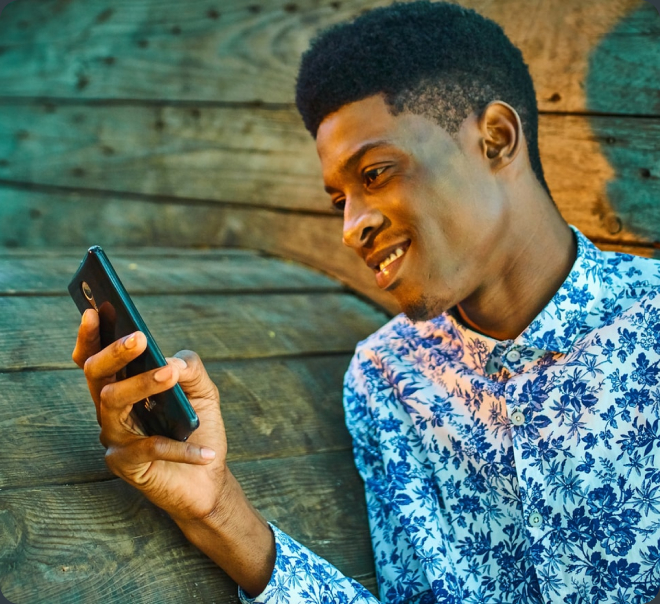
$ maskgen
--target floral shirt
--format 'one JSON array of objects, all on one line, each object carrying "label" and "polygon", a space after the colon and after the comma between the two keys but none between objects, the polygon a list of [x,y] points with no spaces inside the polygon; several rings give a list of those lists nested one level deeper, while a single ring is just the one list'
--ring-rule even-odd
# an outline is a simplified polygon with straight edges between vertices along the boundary
[{"label": "floral shirt", "polygon": [[[514,340],[498,341],[466,328],[449,313],[415,324],[401,314],[359,345],[346,375],[344,398],[347,424],[353,437],[356,465],[364,480],[381,601],[390,603],[641,604],[654,599],[660,585],[660,262],[624,254],[601,252],[575,229],[579,251],[572,271],[548,305],[523,333]],[[275,527],[277,559],[271,582],[254,601],[240,594],[243,602],[376,604],[377,600],[366,590]]]}]

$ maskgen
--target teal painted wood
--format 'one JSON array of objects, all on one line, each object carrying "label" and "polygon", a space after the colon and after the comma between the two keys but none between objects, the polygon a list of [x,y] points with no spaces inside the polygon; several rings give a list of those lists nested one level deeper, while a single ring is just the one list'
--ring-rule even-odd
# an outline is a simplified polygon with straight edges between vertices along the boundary
[{"label": "teal painted wood", "polygon": [[[236,585],[202,553],[187,542],[174,522],[119,479],[84,484],[3,490],[0,494],[0,591],[15,604],[127,604],[188,604],[192,602],[226,604],[238,602]],[[232,463],[231,469],[249,498],[265,517],[330,561],[348,575],[373,579],[373,560],[362,484],[353,464],[352,451],[347,450],[289,458]]]},{"label": "teal painted wood", "polygon": [[293,259],[333,276],[394,313],[399,312],[391,296],[377,287],[372,272],[354,252],[342,244],[342,220],[340,215],[302,214],[248,206],[217,204],[193,204],[155,199],[148,201],[143,198],[104,193],[51,191],[41,192],[0,186],[0,256],[6,250],[50,249],[64,245],[76,245],[81,251],[94,244],[99,244],[111,251],[119,246],[176,246],[185,254],[185,248],[203,246],[220,247],[224,246],[257,249],[282,258]]},{"label": "teal painted wood", "polygon": [[[2,95],[63,97],[81,99],[114,98],[197,100],[212,102],[241,102],[292,103],[298,59],[316,30],[355,16],[365,8],[388,4],[388,0],[227,0],[204,3],[165,0],[75,0],[63,1],[17,0],[4,10],[0,23],[0,89]],[[530,6],[529,0],[461,0],[464,4],[496,20],[522,49],[533,76],[542,110],[579,112],[593,110],[626,114],[658,114],[657,82],[660,78],[660,19],[653,6],[642,0],[548,0]]]},{"label": "teal painted wood", "polygon": [[[343,421],[342,377],[356,342],[379,327],[389,317],[341,290],[341,286],[305,268],[246,252],[159,249],[155,250],[127,249],[117,253],[117,263],[130,272],[129,262],[145,267],[136,303],[166,354],[186,345],[200,353],[220,391],[228,438],[230,467],[254,505],[266,517],[375,591],[375,580],[362,483],[353,465],[350,438]],[[235,584],[201,552],[190,545],[169,517],[119,479],[113,479],[105,465],[94,409],[81,372],[69,359],[78,321],[77,309],[64,293],[52,289],[70,264],[73,271],[80,258],[70,250],[53,250],[41,264],[34,250],[0,253],[0,273],[22,274],[17,292],[0,294],[0,424],[5,427],[0,445],[0,591],[13,602],[34,604],[139,603],[237,602]],[[228,285],[218,278],[224,274],[234,286],[254,276],[252,294],[226,292]],[[267,293],[274,281],[288,275],[294,286],[277,294]],[[145,295],[152,288],[160,294]]]},{"label": "teal painted wood", "polygon": [[[269,356],[352,352],[357,341],[366,337],[386,322],[386,316],[350,294],[323,293],[257,294],[220,295],[216,294],[133,296],[134,302],[166,356],[183,349],[193,349],[205,360],[260,358]],[[18,296],[0,297],[0,341],[4,342],[0,350],[0,368],[7,370],[43,369],[72,367],[71,354],[81,316],[69,297]]]},{"label": "teal painted wood", "polygon": [[[228,442],[228,461],[233,462],[294,457],[317,453],[351,449],[351,440],[344,424],[342,400],[342,382],[351,354],[310,356],[303,355],[295,357],[213,362],[204,363],[209,375],[219,389]],[[76,368],[70,370],[32,371],[0,373],[0,423],[3,427],[3,441],[0,447],[0,490],[91,482],[114,478],[104,462],[104,450],[99,441],[95,407],[90,397],[83,371]],[[48,460],[47,463],[25,463],[37,459]]]},{"label": "teal painted wood", "polygon": [[293,209],[304,209],[328,214],[332,212],[330,200],[323,188],[321,169],[313,140],[302,124],[300,117],[294,109],[263,109],[216,107],[194,111],[177,106],[150,107],[136,106],[74,106],[54,104],[16,102],[0,106],[0,178],[23,182],[187,198]]},{"label": "teal painted wood", "polygon": [[[147,293],[152,295],[166,293],[191,294],[255,291],[259,292],[326,291],[341,291],[341,284],[319,273],[296,264],[262,256],[255,252],[247,251],[238,251],[232,254],[210,251],[178,256],[160,254],[146,258],[142,252],[116,252],[110,248],[105,250],[128,291],[132,294]],[[85,246],[80,246],[77,251],[52,257],[46,254],[21,257],[20,253],[0,255],[0,294],[32,294],[67,295],[67,287],[75,268],[85,254]]]},{"label": "teal painted wood", "polygon": [[[163,201],[187,203],[222,203],[233,208],[237,218],[240,206],[268,207],[333,216],[329,197],[324,191],[320,165],[312,138],[308,135],[293,109],[206,108],[194,116],[189,109],[176,106],[157,107],[130,107],[122,106],[80,107],[53,104],[48,112],[41,103],[14,103],[0,115],[0,178],[29,184],[124,193],[164,197]],[[539,124],[539,144],[546,177],[556,203],[566,219],[597,241],[656,241],[660,231],[660,215],[655,200],[660,198],[660,167],[657,150],[660,146],[660,118],[542,115]],[[141,220],[137,203],[124,214],[103,214],[104,221],[110,229],[122,229],[131,218]],[[8,223],[4,226],[38,228],[38,220]],[[0,212],[11,212],[11,201],[0,201]],[[214,234],[207,225],[193,226],[198,231]],[[161,210],[163,219],[175,209]],[[181,221],[183,231],[190,221]],[[338,236],[335,249],[342,247]],[[276,220],[287,221],[282,214]]]}]

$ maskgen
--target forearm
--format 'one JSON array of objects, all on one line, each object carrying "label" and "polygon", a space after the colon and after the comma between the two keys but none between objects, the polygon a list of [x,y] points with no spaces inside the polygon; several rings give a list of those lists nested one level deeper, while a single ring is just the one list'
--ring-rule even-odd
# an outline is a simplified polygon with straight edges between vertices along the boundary
[{"label": "forearm", "polygon": [[275,542],[272,532],[266,521],[249,502],[240,486],[232,474],[227,469],[226,495],[213,513],[203,519],[195,520],[173,518],[190,542],[200,549],[219,566],[248,594],[253,597],[261,593],[267,585],[272,575],[276,557]]}]

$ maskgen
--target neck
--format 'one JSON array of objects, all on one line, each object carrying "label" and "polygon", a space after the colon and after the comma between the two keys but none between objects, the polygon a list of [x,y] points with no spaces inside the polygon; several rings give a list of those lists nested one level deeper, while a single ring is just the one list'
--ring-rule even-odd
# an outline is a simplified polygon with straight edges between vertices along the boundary
[{"label": "neck", "polygon": [[574,235],[550,199],[543,193],[544,198],[523,204],[513,225],[499,254],[489,264],[487,272],[488,276],[477,290],[457,305],[457,311],[467,326],[483,334],[499,340],[515,339],[529,325],[550,301],[570,272],[575,261],[577,249]]}]

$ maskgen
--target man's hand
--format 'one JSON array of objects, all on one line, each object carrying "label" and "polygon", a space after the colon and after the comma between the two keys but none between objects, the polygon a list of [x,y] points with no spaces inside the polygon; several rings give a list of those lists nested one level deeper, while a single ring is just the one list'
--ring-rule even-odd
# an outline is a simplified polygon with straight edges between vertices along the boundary
[{"label": "man's hand", "polygon": [[[201,519],[215,511],[221,500],[226,477],[226,438],[220,411],[218,390],[208,376],[198,356],[191,351],[183,351],[169,359],[166,367],[119,381],[115,381],[115,374],[146,349],[146,337],[140,331],[101,350],[98,334],[98,313],[89,309],[83,316],[72,358],[84,371],[96,408],[97,420],[101,426],[100,441],[106,449],[106,463],[112,472],[143,492],[148,499],[178,519]],[[200,418],[200,426],[185,443],[160,436],[146,437],[130,415],[133,404],[149,396],[172,388],[178,381]]]},{"label": "man's hand", "polygon": [[[182,351],[167,360],[168,366],[119,381],[115,379],[115,374],[146,349],[146,337],[139,331],[102,349],[100,345],[98,313],[90,308],[83,315],[72,359],[84,370],[100,427],[100,442],[106,449],[106,463],[112,472],[141,491],[153,503],[168,512],[192,542],[216,562],[249,594],[258,594],[268,582],[274,565],[275,552],[273,536],[266,522],[249,503],[226,465],[227,443],[220,408],[218,389],[210,379],[199,357],[192,351]],[[132,405],[146,397],[172,388],[178,381],[200,419],[200,426],[185,443],[160,436],[146,436],[131,416]]]}]

